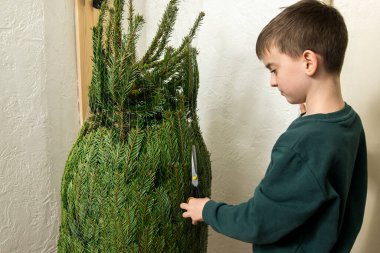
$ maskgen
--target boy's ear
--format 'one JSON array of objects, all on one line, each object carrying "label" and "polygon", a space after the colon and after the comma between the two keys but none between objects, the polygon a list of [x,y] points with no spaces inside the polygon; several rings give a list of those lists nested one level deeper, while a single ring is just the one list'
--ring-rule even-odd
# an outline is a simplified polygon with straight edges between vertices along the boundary
[{"label": "boy's ear", "polygon": [[303,53],[302,57],[305,65],[305,73],[310,76],[313,76],[316,72],[318,68],[319,61],[318,56],[316,53],[311,50],[305,50]]}]

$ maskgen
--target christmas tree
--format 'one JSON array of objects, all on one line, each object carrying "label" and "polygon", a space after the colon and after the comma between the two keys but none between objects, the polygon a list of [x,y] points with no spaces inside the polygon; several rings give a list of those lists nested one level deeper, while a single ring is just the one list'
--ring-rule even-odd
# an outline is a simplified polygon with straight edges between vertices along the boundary
[{"label": "christmas tree", "polygon": [[197,93],[199,85],[199,76],[196,58],[197,50],[190,45],[205,14],[200,13],[189,33],[177,48],[168,45],[178,10],[178,1],[173,0],[169,2],[158,27],[157,32],[145,54],[138,59],[136,49],[138,38],[144,21],[142,15],[135,15],[132,0],[128,1],[128,27],[125,35],[122,28],[124,0],[115,0],[111,3],[103,0],[98,23],[93,29],[93,71],[91,85],[89,91],[90,117],[85,122],[67,160],[61,186],[61,220],[58,247],[58,252],[160,252],[171,253],[190,252],[199,253],[206,252],[207,242],[207,227],[204,223],[196,226],[191,225],[191,221],[183,219],[179,205],[189,197],[191,186],[191,153],[193,144],[197,150],[199,183],[201,189],[206,196],[210,196],[211,170],[209,155],[201,134],[196,113]]}]

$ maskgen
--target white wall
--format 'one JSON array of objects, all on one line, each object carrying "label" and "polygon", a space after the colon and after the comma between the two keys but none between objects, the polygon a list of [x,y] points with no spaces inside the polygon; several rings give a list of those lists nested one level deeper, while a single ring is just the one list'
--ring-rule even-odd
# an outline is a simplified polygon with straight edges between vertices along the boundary
[{"label": "white wall", "polygon": [[48,0],[1,0],[0,21],[0,211],[0,253],[27,252],[55,252],[59,222],[60,200],[60,182],[67,154],[77,134],[79,127],[79,119],[77,107],[77,81],[75,61],[74,1]]}]

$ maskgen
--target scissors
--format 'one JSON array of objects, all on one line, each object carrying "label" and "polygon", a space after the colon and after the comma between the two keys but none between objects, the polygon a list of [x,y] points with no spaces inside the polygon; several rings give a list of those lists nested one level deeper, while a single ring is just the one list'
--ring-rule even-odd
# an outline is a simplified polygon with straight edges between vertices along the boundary
[{"label": "scissors", "polygon": [[191,190],[190,197],[188,200],[192,197],[195,198],[203,198],[205,197],[199,187],[199,180],[197,172],[197,158],[196,149],[195,145],[192,145],[191,167]]}]

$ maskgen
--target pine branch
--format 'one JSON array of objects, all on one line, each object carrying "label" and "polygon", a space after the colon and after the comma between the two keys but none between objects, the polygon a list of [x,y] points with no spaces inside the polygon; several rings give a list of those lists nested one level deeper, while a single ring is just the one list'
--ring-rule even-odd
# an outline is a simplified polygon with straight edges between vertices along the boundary
[{"label": "pine branch", "polygon": [[156,52],[157,48],[159,48],[161,42],[163,41],[162,38],[167,39],[173,28],[176,17],[178,10],[177,6],[178,2],[178,0],[171,0],[167,6],[162,19],[159,26],[156,34],[149,48],[146,53],[143,57],[139,65],[143,65],[152,61],[151,59],[152,55]]},{"label": "pine branch", "polygon": [[177,49],[175,54],[180,54],[185,47],[191,44],[191,43],[195,36],[197,31],[201,24],[205,15],[204,11],[203,13],[202,11],[198,16],[196,20],[193,25],[193,26],[190,30],[189,34],[184,38],[182,43],[180,47]]}]

